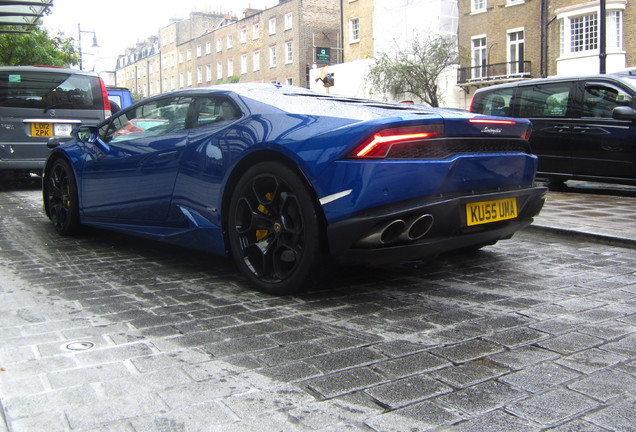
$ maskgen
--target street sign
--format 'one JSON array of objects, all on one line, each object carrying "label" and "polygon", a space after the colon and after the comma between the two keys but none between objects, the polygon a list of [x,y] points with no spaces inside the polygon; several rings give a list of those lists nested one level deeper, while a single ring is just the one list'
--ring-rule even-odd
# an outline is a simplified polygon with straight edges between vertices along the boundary
[{"label": "street sign", "polygon": [[316,47],[316,62],[319,63],[325,63],[330,64],[331,62],[331,48],[325,47]]}]

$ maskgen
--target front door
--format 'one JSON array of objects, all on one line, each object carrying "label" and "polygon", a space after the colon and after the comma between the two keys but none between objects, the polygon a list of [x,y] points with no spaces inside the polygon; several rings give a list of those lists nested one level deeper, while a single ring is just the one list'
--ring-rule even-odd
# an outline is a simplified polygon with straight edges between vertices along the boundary
[{"label": "front door", "polygon": [[133,223],[137,221],[163,221],[167,219],[173,190],[181,157],[188,141],[186,127],[186,118],[192,97],[167,97],[154,100],[131,111],[125,111],[103,127],[99,137],[111,148],[107,154],[99,154],[86,161],[82,178],[81,190],[84,216],[110,220],[114,223]]}]

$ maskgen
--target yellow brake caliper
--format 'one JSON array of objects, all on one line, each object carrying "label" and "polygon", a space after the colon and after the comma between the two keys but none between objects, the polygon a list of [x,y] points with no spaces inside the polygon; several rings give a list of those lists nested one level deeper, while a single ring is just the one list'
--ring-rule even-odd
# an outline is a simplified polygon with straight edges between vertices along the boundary
[{"label": "yellow brake caliper", "polygon": [[[259,241],[266,237],[269,233],[269,230],[256,230],[255,234],[256,236],[256,241]],[[269,211],[266,208],[263,204],[259,204],[258,209],[259,212],[266,215],[270,215]],[[269,201],[271,201],[273,197],[273,193],[266,193],[265,198]]]}]

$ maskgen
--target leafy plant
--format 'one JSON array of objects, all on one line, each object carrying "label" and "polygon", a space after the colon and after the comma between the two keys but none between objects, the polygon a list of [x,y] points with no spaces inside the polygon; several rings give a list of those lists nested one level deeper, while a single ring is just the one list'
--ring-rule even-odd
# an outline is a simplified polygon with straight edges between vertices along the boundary
[{"label": "leafy plant", "polygon": [[458,62],[458,51],[455,36],[436,35],[425,39],[416,38],[411,41],[407,49],[399,50],[393,54],[381,53],[377,56],[367,75],[369,85],[377,92],[390,94],[396,97],[404,99],[412,99],[413,96],[425,103],[435,107],[439,106],[442,98],[438,82],[441,75]]}]

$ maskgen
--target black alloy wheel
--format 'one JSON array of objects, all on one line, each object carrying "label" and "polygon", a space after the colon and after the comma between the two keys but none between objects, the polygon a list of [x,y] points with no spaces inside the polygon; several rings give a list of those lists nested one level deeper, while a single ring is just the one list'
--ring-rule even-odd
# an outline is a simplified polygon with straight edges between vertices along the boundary
[{"label": "black alloy wheel", "polygon": [[58,159],[53,164],[45,180],[44,190],[47,203],[48,215],[52,222],[57,232],[62,235],[70,235],[74,233],[79,226],[78,195],[75,177],[70,165],[65,159]]},{"label": "black alloy wheel", "polygon": [[286,166],[275,162],[262,162],[248,169],[238,182],[231,200],[229,212],[228,232],[231,249],[236,264],[258,290],[272,294],[290,294],[302,291],[314,282],[323,260],[322,231],[320,220],[309,190],[302,179],[292,170]]}]

